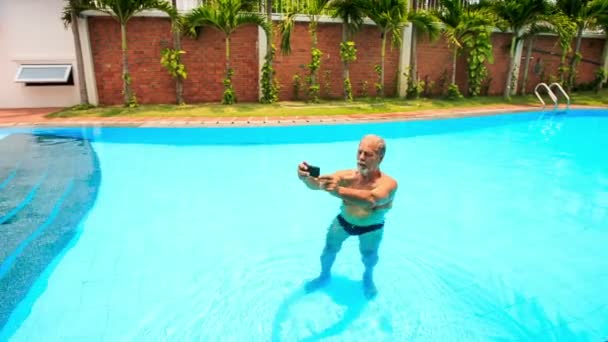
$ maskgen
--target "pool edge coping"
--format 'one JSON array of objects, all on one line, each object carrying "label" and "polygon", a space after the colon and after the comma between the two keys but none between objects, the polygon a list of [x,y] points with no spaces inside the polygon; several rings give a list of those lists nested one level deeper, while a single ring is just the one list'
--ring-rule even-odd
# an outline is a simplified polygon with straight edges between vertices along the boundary
[{"label": "pool edge coping", "polygon": [[[538,112],[552,113],[553,110],[531,105],[495,105],[493,106],[469,107],[433,110],[425,110],[406,112],[338,115],[326,116],[302,116],[286,117],[282,116],[252,117],[135,117],[122,116],[114,117],[95,117],[47,118],[43,115],[21,121],[17,120],[4,122],[0,121],[0,128],[31,127],[104,127],[149,128],[242,127],[270,127],[293,126],[345,124],[413,121],[443,119],[449,119],[523,113]],[[581,105],[571,105],[569,109],[608,109],[608,107]]]}]

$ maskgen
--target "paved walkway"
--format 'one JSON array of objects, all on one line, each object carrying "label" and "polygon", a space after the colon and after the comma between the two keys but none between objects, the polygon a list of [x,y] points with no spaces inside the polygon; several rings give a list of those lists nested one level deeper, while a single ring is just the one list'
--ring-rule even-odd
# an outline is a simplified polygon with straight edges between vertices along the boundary
[{"label": "paved walkway", "polygon": [[373,114],[363,114],[332,116],[301,116],[279,117],[178,117],[130,117],[126,116],[110,117],[87,117],[57,118],[49,119],[44,116],[61,108],[11,109],[0,109],[0,127],[23,126],[120,126],[143,127],[202,127],[225,126],[261,126],[322,124],[333,124],[355,122],[402,121],[489,115],[494,115],[509,112],[520,112],[541,110],[541,106],[510,105],[506,104],[481,107],[442,109],[426,110],[397,113]]}]

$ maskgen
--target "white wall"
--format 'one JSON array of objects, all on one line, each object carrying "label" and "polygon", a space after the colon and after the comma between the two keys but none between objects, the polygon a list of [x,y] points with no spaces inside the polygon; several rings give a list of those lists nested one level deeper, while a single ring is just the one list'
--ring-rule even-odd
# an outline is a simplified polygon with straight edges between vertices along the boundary
[{"label": "white wall", "polygon": [[[0,108],[49,107],[61,107],[74,105],[79,103],[79,95],[77,83],[76,63],[72,31],[65,28],[61,20],[61,16],[64,0],[0,0]],[[47,63],[69,63],[73,65],[74,86],[47,86],[27,87],[22,83],[13,82],[20,62]]]}]

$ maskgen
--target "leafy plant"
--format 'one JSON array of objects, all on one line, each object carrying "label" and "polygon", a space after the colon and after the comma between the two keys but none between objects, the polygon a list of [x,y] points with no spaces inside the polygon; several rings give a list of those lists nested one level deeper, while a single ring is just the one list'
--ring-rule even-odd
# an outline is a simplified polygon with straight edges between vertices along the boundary
[{"label": "leafy plant", "polygon": [[319,69],[321,65],[321,59],[322,53],[320,49],[316,48],[311,48],[311,62],[307,66],[309,73],[307,78],[308,90],[307,100],[316,104],[319,100],[320,86],[316,80],[316,76]]},{"label": "leafy plant", "polygon": [[352,85],[350,80],[349,78],[345,78],[343,82],[343,84],[344,90],[347,95],[347,99],[348,101],[352,101],[353,99],[352,89]]},{"label": "leafy plant", "polygon": [[233,104],[237,102],[237,98],[232,83],[233,70],[232,69],[228,69],[225,79],[223,80],[224,88],[223,96],[222,100],[222,104]]},{"label": "leafy plant", "polygon": [[445,68],[440,75],[438,80],[437,82],[437,86],[439,90],[439,94],[443,96],[444,95],[446,94],[447,90],[448,72],[447,68],[446,70]]},{"label": "leafy plant", "polygon": [[608,74],[606,70],[602,67],[600,67],[596,72],[596,77],[595,79],[596,85],[595,89],[596,93],[600,93],[599,92],[603,87],[608,77]]},{"label": "leafy plant", "polygon": [[376,90],[376,95],[380,97],[384,96],[383,95],[383,69],[381,65],[380,64],[376,64],[375,66],[374,64],[374,70],[378,77],[377,81],[374,85]]},{"label": "leafy plant", "polygon": [[293,76],[293,87],[294,99],[299,100],[300,96],[301,84],[301,76],[298,74],[297,74]]},{"label": "leafy plant", "polygon": [[455,84],[451,84],[448,86],[447,97],[448,99],[453,100],[462,99],[463,97],[457,85]]},{"label": "leafy plant", "polygon": [[465,42],[473,40],[481,32],[488,30],[492,27],[492,14],[487,8],[467,8],[462,0],[441,0],[441,6],[434,13],[439,20],[444,24],[443,34],[452,50],[452,69],[451,80],[448,87],[448,96],[449,98],[462,96],[456,82],[457,59],[459,54],[466,46]]},{"label": "leafy plant", "polygon": [[488,75],[486,66],[486,62],[490,63],[494,62],[493,57],[491,37],[491,31],[489,26],[482,25],[478,25],[471,28],[470,34],[463,37],[463,43],[468,52],[467,61],[467,66],[469,93],[470,96],[478,96],[481,91],[481,84]]},{"label": "leafy plant", "polygon": [[332,81],[331,76],[331,70],[325,70],[324,73],[324,95],[326,98],[330,98],[331,96],[331,85]]},{"label": "leafy plant", "polygon": [[127,100],[125,106],[129,108],[134,108],[138,106],[138,103],[137,98],[135,92],[131,89],[132,79],[130,73],[124,73],[122,77],[127,90],[123,90],[123,95]]},{"label": "leafy plant", "polygon": [[275,74],[274,69],[272,65],[276,51],[274,45],[271,45],[271,51],[267,54],[265,62],[262,68],[262,95],[261,102],[266,104],[273,103],[278,101],[278,96],[279,86],[277,78],[272,79]]},{"label": "leafy plant", "polygon": [[361,84],[361,96],[364,97],[368,97],[368,81],[362,81]]},{"label": "leafy plant", "polygon": [[436,86],[436,82],[431,80],[429,76],[427,75],[422,82],[423,92],[422,91],[423,96],[427,97],[431,97],[434,92]]},{"label": "leafy plant", "polygon": [[[355,42],[351,41],[341,42],[340,47],[340,55],[341,59],[347,70],[349,64],[356,60],[356,56],[357,52]],[[350,80],[349,73],[346,71],[344,75],[344,89],[345,99],[349,101],[353,101],[352,88]]]},{"label": "leafy plant", "polygon": [[169,73],[173,78],[177,78],[186,79],[187,77],[185,66],[181,61],[181,55],[185,54],[186,52],[182,50],[177,50],[170,48],[164,48],[161,53],[161,58],[160,62],[162,66],[166,68]]},{"label": "leafy plant", "polygon": [[413,76],[411,71],[411,67],[407,67],[403,74],[407,85],[406,98],[411,99],[418,99],[425,89],[425,82],[420,80],[415,80]]}]

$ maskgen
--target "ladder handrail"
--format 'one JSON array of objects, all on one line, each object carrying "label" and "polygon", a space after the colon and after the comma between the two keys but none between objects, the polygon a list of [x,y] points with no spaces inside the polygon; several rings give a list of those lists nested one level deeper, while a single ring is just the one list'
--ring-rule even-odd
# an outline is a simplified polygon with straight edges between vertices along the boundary
[{"label": "ladder handrail", "polygon": [[535,94],[542,104],[543,106],[543,110],[546,106],[546,105],[544,101],[540,95],[537,89],[541,86],[545,88],[551,99],[554,103],[554,109],[556,109],[558,105],[558,99],[547,84],[543,82],[541,82],[536,85],[534,90]]},{"label": "ladder handrail", "polygon": [[549,89],[550,89],[555,86],[561,91],[562,95],[566,98],[567,102],[567,106],[566,109],[568,109],[570,105],[570,98],[566,92],[564,90],[560,84],[556,82],[554,82],[549,85]]}]

